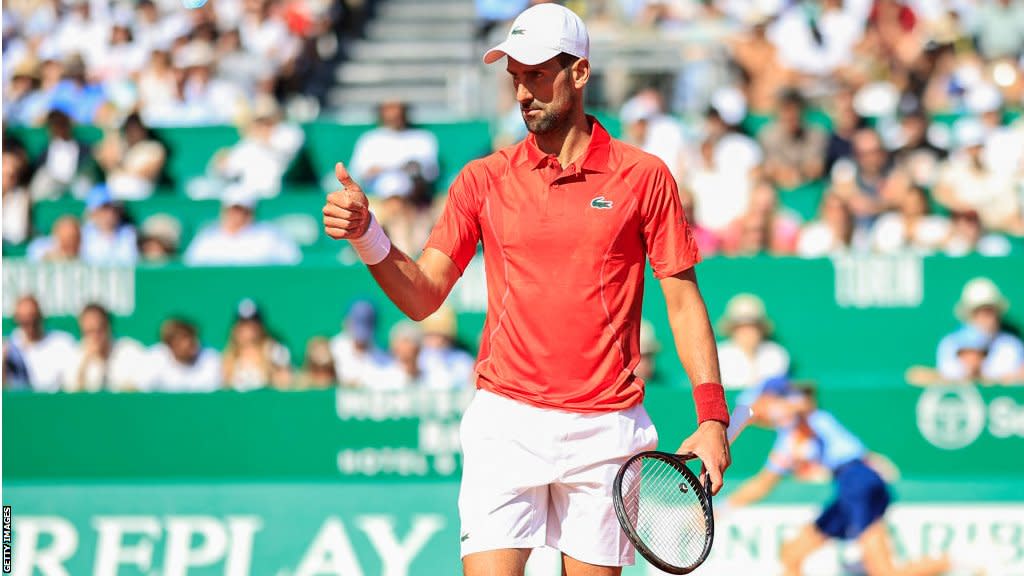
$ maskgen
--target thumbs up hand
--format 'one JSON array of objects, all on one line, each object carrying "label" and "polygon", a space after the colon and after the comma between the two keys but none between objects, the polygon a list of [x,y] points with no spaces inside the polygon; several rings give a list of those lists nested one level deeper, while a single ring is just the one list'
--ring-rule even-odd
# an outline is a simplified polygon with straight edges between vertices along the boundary
[{"label": "thumbs up hand", "polygon": [[368,200],[361,188],[352,178],[342,162],[338,162],[335,167],[335,174],[342,188],[329,194],[323,209],[323,218],[325,231],[328,236],[334,239],[345,239],[352,240],[362,237],[366,232],[370,224],[371,217],[368,205]]}]

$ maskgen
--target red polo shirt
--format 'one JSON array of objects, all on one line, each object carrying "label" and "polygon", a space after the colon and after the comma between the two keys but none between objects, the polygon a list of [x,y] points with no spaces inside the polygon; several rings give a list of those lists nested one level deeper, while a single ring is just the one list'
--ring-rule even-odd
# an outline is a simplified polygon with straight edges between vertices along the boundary
[{"label": "red polo shirt", "polygon": [[649,259],[656,277],[663,278],[688,269],[700,260],[696,243],[684,216],[675,182],[666,166],[658,158],[612,138],[592,117],[592,136],[587,150],[579,161],[562,169],[555,155],[545,155],[537,146],[532,134],[520,143],[467,164],[452,185],[445,208],[426,245],[447,254],[464,271],[482,240],[488,293],[488,310],[477,363],[478,387],[536,406],[578,412],[605,412],[625,409],[643,401],[643,381],[632,373],[639,360],[639,338],[645,259]]}]

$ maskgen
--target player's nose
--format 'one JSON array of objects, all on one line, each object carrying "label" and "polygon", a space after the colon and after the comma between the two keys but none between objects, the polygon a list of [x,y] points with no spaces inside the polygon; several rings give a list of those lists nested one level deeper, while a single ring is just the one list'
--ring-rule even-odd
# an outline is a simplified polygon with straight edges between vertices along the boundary
[{"label": "player's nose", "polygon": [[518,103],[522,106],[527,106],[532,103],[533,99],[532,93],[521,83],[516,86],[516,99]]}]

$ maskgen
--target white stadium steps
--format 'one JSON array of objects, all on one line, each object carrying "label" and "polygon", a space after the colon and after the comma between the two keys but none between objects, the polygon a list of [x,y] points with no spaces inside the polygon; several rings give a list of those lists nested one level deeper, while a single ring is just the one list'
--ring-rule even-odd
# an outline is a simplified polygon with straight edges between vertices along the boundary
[{"label": "white stadium steps", "polygon": [[347,60],[339,65],[335,72],[336,85],[329,95],[329,104],[343,114],[369,114],[381,100],[400,99],[408,103],[414,113],[458,108],[458,82],[466,77],[466,71],[478,66],[481,44],[475,41],[476,27],[475,7],[472,0],[442,0],[438,2],[425,2],[421,0],[384,0],[377,7],[375,16],[367,25],[365,38],[348,42],[346,46]]}]

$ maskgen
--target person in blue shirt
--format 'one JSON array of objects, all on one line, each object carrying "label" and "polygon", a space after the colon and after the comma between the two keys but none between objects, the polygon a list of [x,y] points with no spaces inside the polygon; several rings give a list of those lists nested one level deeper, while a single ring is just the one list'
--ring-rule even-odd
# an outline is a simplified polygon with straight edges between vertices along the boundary
[{"label": "person in blue shirt", "polygon": [[728,496],[726,508],[734,508],[754,503],[766,497],[785,475],[792,474],[799,478],[831,476],[836,493],[814,522],[802,528],[798,535],[782,544],[780,559],[787,576],[802,574],[801,567],[807,558],[831,539],[854,540],[861,546],[863,567],[868,575],[901,576],[926,576],[943,574],[952,568],[948,558],[927,559],[897,567],[892,556],[892,548],[884,518],[892,499],[886,481],[866,462],[868,451],[859,439],[839,423],[832,414],[818,408],[810,391],[795,388],[787,378],[768,379],[759,387],[745,392],[737,402],[753,407],[755,425],[775,429],[777,437],[763,470]]},{"label": "person in blue shirt", "polygon": [[[954,310],[962,326],[941,340],[937,349],[937,370],[944,381],[982,380],[996,383],[1010,383],[1024,381],[1024,342],[1005,328],[1005,317],[1010,303],[994,282],[987,278],[977,277],[966,283]],[[978,375],[968,374],[959,356],[959,344],[964,338],[964,331],[979,331],[989,338],[985,358]]]}]

